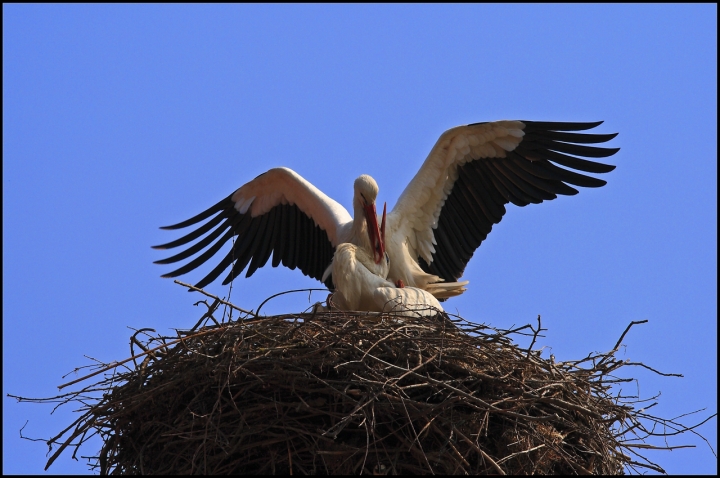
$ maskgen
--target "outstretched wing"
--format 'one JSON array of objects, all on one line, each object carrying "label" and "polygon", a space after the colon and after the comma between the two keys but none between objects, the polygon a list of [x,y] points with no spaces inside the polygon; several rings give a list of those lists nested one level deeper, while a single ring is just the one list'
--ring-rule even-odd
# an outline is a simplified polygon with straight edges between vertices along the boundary
[{"label": "outstretched wing", "polygon": [[157,249],[169,249],[186,245],[198,239],[196,243],[172,257],[154,262],[158,264],[168,264],[178,262],[200,253],[197,257],[178,269],[162,276],[175,277],[188,273],[212,258],[224,244],[234,238],[233,246],[226,256],[195,286],[203,287],[212,282],[228,268],[232,267],[222,284],[228,284],[248,266],[246,277],[250,277],[258,268],[264,266],[272,253],[273,257],[272,266],[276,267],[281,263],[291,269],[299,268],[304,274],[319,280],[332,259],[340,227],[353,221],[348,212],[338,203],[327,196],[295,172],[287,168],[274,168],[255,178],[215,205],[192,218],[178,224],[161,228],[171,230],[185,228],[209,219],[206,223],[181,238],[163,245],[152,246]]},{"label": "outstretched wing", "polygon": [[388,228],[406,237],[412,257],[417,257],[423,270],[441,277],[447,281],[457,281],[474,252],[506,212],[505,206],[509,201],[519,206],[555,199],[559,195],[575,195],[578,191],[572,186],[601,187],[606,181],[575,172],[570,169],[593,173],[607,173],[616,167],[585,159],[609,157],[620,148],[603,148],[586,145],[609,141],[618,134],[597,134],[575,133],[596,127],[603,122],[581,123],[514,121],[498,121],[456,127],[443,133],[418,172],[403,192],[388,218]]}]

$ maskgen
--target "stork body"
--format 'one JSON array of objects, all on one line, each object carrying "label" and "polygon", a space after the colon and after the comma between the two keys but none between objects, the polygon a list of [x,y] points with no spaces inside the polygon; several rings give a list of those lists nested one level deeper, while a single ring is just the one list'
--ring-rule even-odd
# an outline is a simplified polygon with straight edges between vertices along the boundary
[{"label": "stork body", "polygon": [[559,195],[575,195],[578,191],[571,186],[599,187],[607,182],[575,171],[602,173],[612,171],[615,167],[586,159],[608,157],[619,150],[587,145],[611,140],[617,135],[577,133],[597,126],[601,123],[559,123],[516,121],[498,121],[455,127],[442,134],[415,176],[407,186],[390,213],[383,213],[382,227],[378,226],[375,203],[379,191],[376,182],[367,175],[360,176],[354,183],[353,218],[342,206],[289,168],[275,168],[261,174],[209,209],[186,221],[163,229],[180,229],[207,220],[203,225],[178,240],[156,247],[165,250],[198,241],[177,255],[156,262],[161,264],[174,263],[198,254],[193,260],[162,277],[175,277],[189,272],[210,259],[225,243],[234,238],[233,248],[196,286],[204,287],[230,268],[222,284],[228,284],[247,267],[247,278],[273,256],[272,267],[282,264],[324,282],[332,288],[331,262],[337,247],[344,243],[352,244],[372,260],[364,266],[365,271],[392,284],[420,288],[439,298],[445,298],[462,293],[467,282],[457,282],[474,252],[505,213],[507,202],[522,206],[554,199]]},{"label": "stork body", "polygon": [[439,311],[444,311],[436,297],[426,290],[414,287],[399,287],[382,277],[382,271],[378,274],[375,267],[374,261],[364,248],[348,243],[344,243],[337,246],[331,268],[336,290],[332,300],[333,304],[340,310],[355,310],[375,312],[392,311],[396,313],[410,313],[423,316],[433,316]]}]

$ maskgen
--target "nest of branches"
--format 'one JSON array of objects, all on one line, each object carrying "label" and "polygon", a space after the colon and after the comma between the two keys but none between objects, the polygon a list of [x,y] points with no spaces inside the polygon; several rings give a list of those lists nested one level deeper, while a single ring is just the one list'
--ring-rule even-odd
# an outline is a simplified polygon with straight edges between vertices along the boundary
[{"label": "nest of branches", "polygon": [[[653,448],[639,435],[652,433],[646,421],[684,432],[691,429],[635,409],[630,398],[611,395],[611,386],[620,380],[612,374],[627,363],[613,357],[623,337],[611,352],[591,355],[579,361],[555,363],[532,349],[541,327],[526,326],[510,331],[497,330],[440,313],[429,319],[390,314],[322,312],[265,317],[250,314],[238,321],[219,323],[212,317],[221,300],[214,301],[196,328],[168,338],[138,330],[131,342],[141,347],[129,360],[100,367],[92,375],[103,379],[63,398],[83,404],[84,415],[49,443],[60,445],[48,463],[48,467],[68,446],[77,448],[95,433],[104,441],[99,455],[90,459],[92,467],[104,474],[225,474],[248,473],[358,474],[442,473],[497,474],[622,474],[626,468],[664,470],[647,460],[638,460],[637,448]],[[525,350],[512,341],[521,335],[532,344]],[[93,403],[88,402],[87,391],[103,392]]]}]

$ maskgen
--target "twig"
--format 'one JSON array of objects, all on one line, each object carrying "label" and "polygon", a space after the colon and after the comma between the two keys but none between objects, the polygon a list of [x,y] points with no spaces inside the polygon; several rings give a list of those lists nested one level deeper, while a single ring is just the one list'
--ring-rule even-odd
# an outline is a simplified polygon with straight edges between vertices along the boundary
[{"label": "twig", "polygon": [[619,349],[620,346],[623,341],[625,336],[629,331],[633,325],[643,324],[648,322],[648,319],[640,321],[632,321],[626,328],[612,350],[603,357],[598,364],[599,365],[610,359]]},{"label": "twig", "polygon": [[290,293],[312,291],[328,291],[328,289],[323,289],[312,288],[308,289],[299,289],[281,292],[276,294],[272,295],[263,301],[257,309],[256,316],[259,316],[260,309],[269,301],[274,298],[283,295]]},{"label": "twig", "polygon": [[219,329],[211,329],[200,332],[191,336],[181,338],[159,346],[134,356],[130,357],[119,362],[114,362],[92,373],[67,383],[58,386],[58,389],[62,389],[66,387],[85,380],[89,378],[110,370],[130,361],[158,350],[183,341],[190,338],[207,335],[211,333],[217,333]]},{"label": "twig", "polygon": [[193,291],[197,291],[229,307],[238,311],[252,316],[257,317],[257,314],[252,312],[253,311],[248,311],[237,306],[205,291],[190,284],[185,283],[174,279],[174,282],[180,285],[188,288]]},{"label": "twig", "polygon": [[470,445],[474,449],[483,456],[484,459],[489,462],[492,467],[501,475],[507,475],[498,464],[490,456],[467,437],[455,427],[453,425],[453,429],[457,435]]}]

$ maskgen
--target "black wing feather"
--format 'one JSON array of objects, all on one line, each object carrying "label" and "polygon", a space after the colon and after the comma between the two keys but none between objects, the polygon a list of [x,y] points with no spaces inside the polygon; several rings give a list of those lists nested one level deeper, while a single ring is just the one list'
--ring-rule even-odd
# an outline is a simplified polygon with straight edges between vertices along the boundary
[{"label": "black wing feather", "polygon": [[[227,220],[226,222],[217,227],[209,234],[200,241],[187,249],[173,256],[153,262],[157,264],[168,264],[177,262],[192,256],[206,247],[224,232],[228,228],[232,226]],[[173,241],[178,244],[168,243],[162,247],[156,246],[154,247],[164,249],[173,248],[186,243],[183,241]],[[191,233],[195,236],[200,237],[202,234],[198,235]],[[220,222],[212,221],[216,225]],[[211,229],[204,230],[203,234]],[[200,229],[205,229],[204,227]]]},{"label": "black wing feather", "polygon": [[540,122],[523,120],[522,122],[526,125],[525,129],[525,133],[532,132],[539,132],[542,134],[548,131],[554,132],[573,131],[582,131],[591,129],[601,125],[604,121],[590,122]]},{"label": "black wing feather", "polygon": [[509,202],[519,206],[551,200],[560,195],[575,195],[578,191],[570,185],[582,187],[599,187],[605,185],[606,181],[572,171],[573,170],[591,173],[608,173],[616,167],[584,158],[604,158],[615,154],[620,148],[604,148],[586,145],[608,142],[618,134],[601,134],[573,133],[594,128],[603,122],[577,123],[523,121],[525,126],[523,139],[514,151],[508,152],[505,158],[475,158],[458,167],[458,177],[442,208],[434,234],[437,243],[429,265],[420,257],[419,264],[424,271],[437,275],[447,281],[455,281],[462,276],[466,265],[474,253],[490,232],[493,225],[500,222],[506,210],[505,205]]},{"label": "black wing feather", "polygon": [[230,195],[206,210],[191,218],[175,225],[161,227],[161,229],[168,230],[181,229],[197,223],[221,211],[227,210],[228,206],[233,204],[232,200]]},{"label": "black wing feather", "polygon": [[511,202],[519,206],[524,206],[530,203],[536,202],[536,203],[541,201],[530,196],[516,187],[501,167],[496,160],[490,160],[484,164],[493,175],[493,178],[500,182],[505,189]]},{"label": "black wing feather", "polygon": [[[152,247],[156,249],[168,249],[189,243],[208,232],[229,216],[224,211],[216,216],[201,227],[172,242]],[[154,263],[167,263],[158,261]]]},{"label": "black wing feather", "polygon": [[478,201],[486,217],[493,224],[499,222],[504,215],[506,210],[504,205],[508,202],[498,190],[492,186],[492,182],[487,177],[482,167],[482,161],[475,161],[466,164],[462,167],[459,176],[466,183],[463,187],[473,195]]},{"label": "black wing feather", "polygon": [[533,187],[537,191],[536,193],[546,200],[551,200],[556,198],[556,185],[540,177],[534,176],[520,166],[515,158],[508,158],[508,160],[502,163],[503,167],[505,168],[519,180],[523,181]]},{"label": "black wing feather", "polygon": [[262,216],[256,221],[252,221],[242,237],[240,235],[235,241],[235,245],[234,246],[236,258],[235,262],[230,272],[223,281],[223,285],[226,285],[241,273],[247,265],[252,257],[252,250],[251,246],[255,239],[262,220]]},{"label": "black wing feather", "polygon": [[242,214],[236,210],[231,195],[191,219],[162,229],[178,229],[209,220],[179,239],[154,248],[167,249],[183,246],[194,241],[198,241],[177,254],[155,262],[165,264],[177,262],[199,253],[193,260],[162,277],[176,277],[187,273],[207,262],[228,242],[232,242],[231,248],[223,258],[196,286],[203,287],[214,281],[225,271],[231,269],[222,284],[227,284],[247,269],[246,277],[250,277],[257,269],[264,266],[273,253],[272,267],[276,267],[281,263],[293,269],[297,266],[304,274],[319,280],[332,259],[334,249],[326,232],[318,226],[295,205],[277,205],[265,214],[252,218],[249,212]]},{"label": "black wing feather", "polygon": [[528,196],[531,198],[531,203],[539,203],[545,200],[551,200],[555,198],[552,194],[545,191],[541,188],[535,186],[534,181],[525,181],[523,177],[513,170],[512,165],[512,161],[504,160],[506,161],[495,160],[493,164],[498,170],[502,172],[509,181]]},{"label": "black wing feather", "polygon": [[279,218],[277,223],[276,221],[276,226],[278,229],[278,234],[276,237],[274,245],[273,254],[272,267],[278,267],[281,262],[284,252],[286,243],[290,235],[289,234],[287,228],[288,205],[279,205],[277,207],[279,212],[278,216]]},{"label": "black wing feather", "polygon": [[269,239],[267,236],[271,236],[272,232],[268,230],[268,223],[273,215],[274,211],[272,210],[267,213],[259,217],[261,218],[258,229],[255,235],[251,250],[253,251],[250,264],[247,270],[246,277],[250,277],[257,269],[261,265],[260,262],[267,251]]},{"label": "black wing feather", "polygon": [[[480,237],[484,238],[485,232],[492,224],[482,212],[474,214],[472,213],[478,209],[478,203],[472,192],[466,188],[457,188],[458,195],[463,196],[458,198],[458,201],[448,204],[449,207],[457,208],[459,216],[461,217],[462,225],[467,231],[470,238],[466,243],[466,248],[472,253],[477,247],[476,242]],[[459,176],[458,181],[465,182],[465,178]],[[460,235],[465,236],[465,234]]]},{"label": "black wing feather", "polygon": [[[282,264],[292,270],[296,269],[295,241],[288,240],[286,244],[286,249],[282,257]],[[294,208],[288,208],[287,223],[287,231],[288,237],[296,237],[296,214]]]},{"label": "black wing feather", "polygon": [[540,136],[536,135],[531,129],[529,133],[526,127],[524,140],[534,140],[539,137],[544,140],[554,140],[569,143],[579,144],[577,143],[588,144],[603,143],[611,140],[617,136],[617,133],[607,134],[596,134],[574,133],[567,132],[546,130],[541,132]]},{"label": "black wing feather", "polygon": [[190,262],[176,270],[165,274],[161,277],[168,278],[177,277],[193,270],[205,262],[211,257],[231,238],[233,234],[232,230],[228,230],[226,234],[202,254]]},{"label": "black wing feather", "polygon": [[514,165],[518,166],[537,178],[548,180],[548,184],[551,184],[555,193],[565,195],[574,195],[579,192],[561,181],[563,177],[549,167],[550,163],[546,160],[536,161],[528,161],[514,151],[507,154],[511,158]]}]

